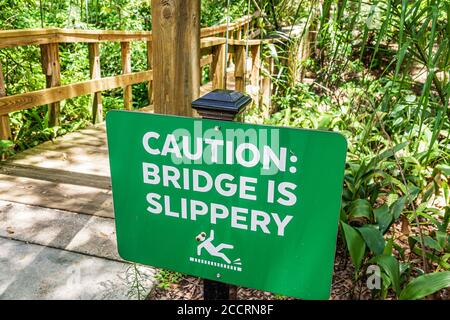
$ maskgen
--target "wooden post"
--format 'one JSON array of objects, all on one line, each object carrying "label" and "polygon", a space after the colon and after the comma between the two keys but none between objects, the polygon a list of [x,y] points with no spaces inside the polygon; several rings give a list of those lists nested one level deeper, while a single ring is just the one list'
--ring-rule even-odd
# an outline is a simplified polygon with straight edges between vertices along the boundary
[{"label": "wooden post", "polygon": [[242,27],[239,27],[237,30],[236,39],[238,40],[242,40]]},{"label": "wooden post", "polygon": [[250,52],[252,61],[250,73],[250,79],[251,91],[252,97],[256,103],[260,103],[260,94],[261,82],[260,78],[261,64],[261,45],[255,45],[250,47]]},{"label": "wooden post", "polygon": [[236,37],[237,40],[242,40],[242,27],[238,27]]},{"label": "wooden post", "polygon": [[261,87],[261,97],[262,101],[261,101],[260,105],[262,105],[264,111],[263,114],[267,117],[272,113],[271,106],[272,86],[272,82],[271,78],[273,70],[273,60],[272,58],[268,58],[266,62],[266,67],[267,67],[266,71],[267,75],[264,76],[262,80]]},{"label": "wooden post", "polygon": [[250,47],[252,62],[252,66],[250,78],[250,82],[252,86],[256,86],[259,87],[260,77],[261,57],[261,47],[260,45],[256,45]]},{"label": "wooden post", "polygon": [[239,45],[235,46],[234,45],[234,49],[235,71],[235,90],[240,92],[245,93],[245,65],[246,61],[245,52],[245,46]]},{"label": "wooden post", "polygon": [[[9,116],[7,114],[5,115],[1,115],[0,118],[0,140],[12,140],[12,136],[10,126],[9,120]],[[0,97],[2,97],[6,96],[6,92],[5,83],[2,70],[2,65],[0,61]]]},{"label": "wooden post", "polygon": [[[91,79],[100,79],[101,77],[100,56],[99,43],[89,43],[89,55],[90,73]],[[101,91],[93,93],[92,106],[92,120],[94,124],[98,123],[103,121],[103,117],[102,98]]]},{"label": "wooden post", "polygon": [[[147,70],[152,70],[153,68],[153,42],[151,41],[147,41]],[[148,83],[148,97],[149,105],[152,105],[154,96],[153,95],[153,80],[149,80]]]},{"label": "wooden post", "polygon": [[247,39],[249,36],[249,29],[250,23],[246,23],[244,26],[244,30],[243,33],[244,39]]},{"label": "wooden post", "polygon": [[212,79],[213,85],[213,89],[225,89],[225,84],[226,80],[225,65],[226,61],[225,53],[226,51],[225,44],[221,44],[223,45],[218,45],[213,47],[213,60],[211,66]]},{"label": "wooden post", "polygon": [[[229,52],[228,54],[227,61],[227,67],[232,65],[233,63],[233,54]],[[229,30],[228,33],[228,38],[229,40],[233,40],[234,38],[234,32],[235,34],[234,30]],[[230,28],[232,28],[231,23],[230,24]]]},{"label": "wooden post", "polygon": [[[61,85],[60,67],[59,54],[59,47],[58,43],[51,43],[49,44],[44,44],[40,46],[41,50],[41,61],[43,72],[46,77],[46,87],[49,88],[56,87]],[[60,121],[60,102],[57,102],[49,104],[48,109],[49,114],[48,117],[48,122],[50,127],[59,125]]]},{"label": "wooden post", "polygon": [[[122,70],[122,74],[132,73],[131,72],[131,55],[130,42],[121,42],[121,54]],[[129,85],[123,88],[124,102],[124,107],[127,111],[132,109],[132,87],[133,86]]]},{"label": "wooden post", "polygon": [[187,116],[192,116],[191,102],[199,96],[200,86],[200,0],[152,0],[152,24],[154,76],[154,109],[156,113],[171,114]]}]

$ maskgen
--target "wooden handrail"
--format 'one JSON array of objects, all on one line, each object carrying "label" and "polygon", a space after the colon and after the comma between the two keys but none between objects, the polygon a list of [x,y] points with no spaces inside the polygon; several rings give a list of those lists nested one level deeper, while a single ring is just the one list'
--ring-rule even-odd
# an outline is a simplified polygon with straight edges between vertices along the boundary
[{"label": "wooden handrail", "polygon": [[202,38],[201,41],[201,49],[204,49],[227,43],[226,42],[226,38],[218,37],[208,37],[206,38]]},{"label": "wooden handrail", "polygon": [[[59,110],[59,101],[89,94],[94,94],[92,109],[94,122],[102,120],[101,97],[101,92],[120,87],[124,88],[124,101],[127,109],[132,109],[131,92],[131,85],[149,81],[149,102],[153,101],[152,88],[153,75],[151,58],[152,46],[152,31],[145,31],[87,30],[50,28],[40,29],[0,30],[0,49],[28,45],[40,45],[43,70],[47,78],[47,85],[46,89],[9,96],[2,96],[0,91],[0,139],[10,139],[11,135],[9,124],[8,113],[28,109],[42,105],[50,105],[54,120],[48,123],[52,126],[58,124]],[[244,59],[242,55],[242,46],[246,45],[256,48],[261,44],[261,40],[242,40],[242,30],[245,34],[249,29],[250,23],[254,18],[260,16],[259,11],[251,15],[245,16],[230,23],[205,28],[201,28],[201,42],[202,56],[200,66],[211,65],[211,73],[213,80],[213,87],[222,88],[226,75],[223,67],[226,62],[224,47],[227,39],[223,36],[228,31],[230,36],[228,40],[230,47],[229,53],[235,54],[235,58],[238,58],[238,68],[236,76],[238,86],[242,91],[244,73],[243,69]],[[89,53],[91,80],[62,86],[57,81],[60,76],[59,66],[58,43],[89,43]],[[100,59],[98,42],[115,41],[121,43],[122,68],[122,75],[100,78]],[[147,41],[147,48],[148,70],[139,72],[131,73],[130,46],[131,41]],[[0,77],[0,89],[4,86],[4,80]],[[232,38],[237,32],[237,39]],[[0,76],[2,71],[0,63]]]},{"label": "wooden handrail", "polygon": [[[107,30],[94,30],[66,29],[52,28],[44,29],[40,29],[0,30],[0,49],[4,48],[8,48],[26,45],[37,45],[55,43],[72,43],[83,42],[87,43],[113,41],[123,42],[134,41],[152,41],[152,31],[129,31]],[[216,26],[201,28],[201,37],[204,38],[227,31],[227,24],[224,24]],[[246,16],[235,21],[228,26],[228,31],[234,31],[251,22],[253,18],[259,16],[259,12],[250,16]]]},{"label": "wooden handrail", "polygon": [[201,29],[201,37],[207,37],[215,35],[215,34],[224,33],[228,31],[233,31],[249,23],[255,18],[260,16],[260,12],[258,11],[252,15],[248,15],[238,19],[233,22],[231,22],[227,27],[227,24],[223,24],[215,26],[207,27]]},{"label": "wooden handrail", "polygon": [[110,41],[128,42],[129,41],[152,41],[152,35],[151,31],[120,31],[98,30],[84,30],[54,29],[32,29],[12,30],[0,31],[0,48],[8,48],[26,45],[37,45],[55,43],[70,43],[83,42],[90,43]]},{"label": "wooden handrail", "polygon": [[11,112],[28,109],[38,106],[53,103],[59,101],[93,93],[127,86],[147,81],[152,79],[153,72],[151,71],[146,71],[131,73],[110,77],[86,81],[57,87],[49,88],[31,92],[4,97],[0,99],[0,115],[5,115]]}]

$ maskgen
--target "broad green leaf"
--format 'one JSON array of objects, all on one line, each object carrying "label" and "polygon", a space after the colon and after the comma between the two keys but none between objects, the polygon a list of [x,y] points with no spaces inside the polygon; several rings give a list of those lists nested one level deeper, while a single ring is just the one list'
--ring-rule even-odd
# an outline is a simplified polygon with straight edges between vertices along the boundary
[{"label": "broad green leaf", "polygon": [[319,118],[319,121],[317,127],[320,128],[328,128],[333,119],[333,117],[331,115],[325,114]]},{"label": "broad green leaf", "polygon": [[350,204],[349,213],[349,221],[353,221],[362,220],[372,221],[372,209],[368,200],[364,199],[357,199]]},{"label": "broad green leaf", "polygon": [[393,238],[389,238],[386,243],[385,247],[383,251],[383,255],[392,255],[393,250],[394,246],[394,240]]},{"label": "broad green leaf", "polygon": [[361,234],[365,242],[369,248],[375,255],[379,255],[383,253],[385,246],[385,241],[382,234],[381,233],[375,226],[371,225],[367,225],[357,228],[357,229]]},{"label": "broad green leaf", "polygon": [[394,256],[390,255],[379,255],[370,260],[372,261],[370,262],[374,262],[378,264],[388,276],[390,279],[394,290],[398,295],[400,291],[400,271],[399,264],[397,260]]},{"label": "broad green leaf", "polygon": [[390,208],[391,214],[393,215],[394,219],[398,219],[400,216],[405,206],[407,198],[406,196],[402,197],[401,197],[394,202]]},{"label": "broad green leaf", "polygon": [[400,295],[400,300],[415,300],[423,298],[440,290],[447,287],[450,287],[450,270],[445,272],[438,272],[429,274],[425,274],[418,277],[414,279],[410,282],[407,285],[402,291]]},{"label": "broad green leaf", "polygon": [[380,298],[381,300],[385,300],[387,296],[388,290],[388,289],[391,285],[391,280],[387,274],[383,272],[381,274],[382,285],[382,289],[380,294]]},{"label": "broad green leaf", "polygon": [[443,173],[447,176],[450,176],[450,166],[445,164],[440,164],[436,166],[436,170],[437,169]]},{"label": "broad green leaf", "polygon": [[441,231],[445,232],[450,222],[450,207],[446,206],[448,207],[445,207],[445,212],[443,222],[441,225]]},{"label": "broad green leaf", "polygon": [[386,202],[389,207],[399,198],[397,194],[396,193],[392,193],[388,195]]},{"label": "broad green leaf", "polygon": [[448,262],[450,259],[450,253],[446,253],[448,254],[444,254],[441,258],[440,256],[439,262],[438,262],[441,267],[447,270],[450,270],[450,264]]},{"label": "broad green leaf", "polygon": [[407,101],[409,103],[413,103],[416,99],[417,97],[415,95],[411,94],[410,95],[406,95],[405,97],[405,101]]},{"label": "broad green leaf", "polygon": [[370,167],[375,165],[377,163],[392,156],[399,151],[406,147],[409,143],[408,141],[401,143],[383,152],[379,155],[372,159]]},{"label": "broad green leaf", "polygon": [[418,241],[415,236],[409,236],[408,239],[408,243],[410,250],[413,250]]},{"label": "broad green leaf", "polygon": [[8,140],[0,140],[0,149],[4,149],[11,148],[15,145],[14,144],[12,141]]},{"label": "broad green leaf", "polygon": [[386,232],[393,221],[393,216],[389,209],[388,205],[386,204],[385,204],[380,207],[373,210],[375,221],[378,225],[381,232],[383,234]]},{"label": "broad green leaf", "polygon": [[[429,248],[438,251],[442,251],[442,246],[434,239],[429,236],[424,236],[423,241],[424,241],[424,245]],[[415,241],[420,243],[420,237],[416,236],[412,236],[411,238],[415,240]]]},{"label": "broad green leaf", "polygon": [[361,236],[359,232],[349,225],[341,221],[341,225],[344,233],[347,245],[350,255],[351,259],[356,271],[358,271],[364,258],[366,245],[364,240]]}]

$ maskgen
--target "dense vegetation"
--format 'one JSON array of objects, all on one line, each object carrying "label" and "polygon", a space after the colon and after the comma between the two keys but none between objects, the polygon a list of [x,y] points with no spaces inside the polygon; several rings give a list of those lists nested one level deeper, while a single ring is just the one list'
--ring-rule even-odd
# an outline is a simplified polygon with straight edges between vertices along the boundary
[{"label": "dense vegetation", "polygon": [[[254,113],[249,119],[271,124],[340,131],[347,137],[349,144],[340,226],[340,239],[347,248],[354,266],[354,286],[350,296],[357,298],[365,282],[367,266],[376,264],[381,268],[382,288],[372,291],[372,296],[380,298],[395,297],[402,299],[422,298],[442,288],[450,286],[450,249],[448,228],[450,216],[449,192],[450,172],[449,100],[450,96],[450,1],[408,1],[404,0],[360,1],[326,1],[266,1],[267,17],[264,22],[269,34],[279,33],[280,27],[294,24],[300,26],[299,36],[288,41],[288,45],[274,45],[265,52],[276,60],[274,79],[276,85],[272,108],[277,111],[267,118],[267,109]],[[293,30],[289,29],[280,35],[285,37]]]},{"label": "dense vegetation", "polygon": [[[0,0],[0,30],[48,27],[113,30],[151,30],[151,10],[148,0],[124,0],[114,1],[98,0],[84,1],[62,0],[41,1],[25,0]],[[63,101],[61,105],[61,127],[48,127],[47,109],[45,106],[10,114],[14,141],[0,141],[0,153],[12,153],[23,150],[55,137],[86,126],[90,123],[89,95]],[[0,63],[3,67],[7,96],[45,88],[45,81],[40,62],[40,50],[38,46],[22,46],[20,47],[0,50]],[[60,45],[61,71],[62,84],[75,83],[89,79],[88,45],[84,43],[66,43]],[[100,46],[101,73],[102,77],[117,75],[121,73],[120,43],[108,42]],[[214,1],[202,1],[202,27],[225,22],[225,13],[222,6],[213,5]],[[141,71],[147,68],[146,43],[132,41],[132,71]],[[120,109],[123,104],[122,89],[103,92],[103,105],[105,112],[112,109]],[[149,105],[145,83],[133,85],[133,100],[135,109]],[[243,15],[238,2],[229,7],[232,17]]]},{"label": "dense vegetation", "polygon": [[[251,109],[247,115],[247,121],[260,123],[339,131],[347,137],[349,143],[341,217],[339,243],[346,248],[353,265],[353,287],[349,297],[358,298],[367,278],[366,270],[371,264],[381,267],[382,287],[371,291],[372,298],[418,299],[440,291],[434,298],[445,298],[446,292],[441,290],[450,285],[450,242],[449,231],[450,209],[450,84],[450,0],[390,0],[351,1],[345,0],[265,0],[259,1],[233,0],[229,13],[237,17],[247,12],[249,2],[251,11],[260,10],[265,14],[258,21],[265,37],[280,37],[284,42],[264,46],[264,62],[273,59],[275,65],[272,71],[267,64],[264,69],[272,76],[274,84],[272,105]],[[149,1],[139,0],[42,1],[21,0],[0,0],[0,29],[55,27],[102,29],[151,30]],[[62,106],[62,126],[53,128],[47,126],[45,107],[14,113],[11,117],[14,141],[2,141],[3,147],[15,144],[15,152],[27,148],[60,134],[86,126],[89,122],[89,96],[65,101]],[[39,48],[33,46],[0,50],[0,60],[3,66],[9,95],[42,88],[45,82],[39,62]],[[87,46],[83,44],[63,44],[61,50],[63,84],[88,79]],[[118,44],[111,43],[101,46],[102,76],[120,73],[120,52]],[[202,0],[202,26],[213,25],[224,21],[226,1]],[[139,42],[133,49],[133,67],[136,71],[145,69],[145,45]],[[121,90],[113,90],[104,95],[104,109],[119,108],[122,103]],[[146,87],[140,84],[133,87],[135,107],[146,106]]]}]

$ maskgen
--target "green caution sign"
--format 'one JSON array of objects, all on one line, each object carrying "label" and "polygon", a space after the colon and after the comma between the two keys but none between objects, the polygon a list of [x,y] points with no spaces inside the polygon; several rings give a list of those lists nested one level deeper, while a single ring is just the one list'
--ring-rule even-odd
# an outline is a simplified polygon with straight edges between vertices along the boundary
[{"label": "green caution sign", "polygon": [[107,130],[118,246],[120,255],[123,259],[205,278],[305,299],[329,299],[346,153],[346,139],[338,133],[169,116],[136,112],[112,111],[107,115]]}]

